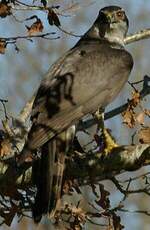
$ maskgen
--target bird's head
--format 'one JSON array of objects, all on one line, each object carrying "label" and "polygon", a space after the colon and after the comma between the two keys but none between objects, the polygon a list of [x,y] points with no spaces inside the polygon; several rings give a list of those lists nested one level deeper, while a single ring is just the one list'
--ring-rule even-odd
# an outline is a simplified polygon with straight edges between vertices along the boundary
[{"label": "bird's head", "polygon": [[88,37],[95,38],[102,38],[107,40],[111,42],[115,42],[118,43],[123,44],[123,41],[127,33],[128,29],[129,22],[124,10],[120,7],[116,6],[109,6],[101,9],[97,18],[93,25],[87,33]]}]

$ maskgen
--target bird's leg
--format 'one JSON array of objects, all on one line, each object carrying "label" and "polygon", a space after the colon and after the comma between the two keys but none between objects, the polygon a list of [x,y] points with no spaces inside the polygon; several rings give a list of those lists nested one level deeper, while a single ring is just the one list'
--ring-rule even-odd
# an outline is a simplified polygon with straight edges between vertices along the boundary
[{"label": "bird's leg", "polygon": [[103,130],[104,128],[104,110],[100,108],[95,112],[94,116],[96,120],[97,124],[97,131],[95,132],[99,133],[98,132]]},{"label": "bird's leg", "polygon": [[97,122],[97,134],[100,130],[101,132],[101,136],[103,141],[104,147],[102,151],[102,153],[105,157],[106,156],[111,152],[113,148],[117,147],[118,145],[113,138],[107,129],[105,128],[104,123],[104,110],[100,109],[98,109],[94,115]]}]

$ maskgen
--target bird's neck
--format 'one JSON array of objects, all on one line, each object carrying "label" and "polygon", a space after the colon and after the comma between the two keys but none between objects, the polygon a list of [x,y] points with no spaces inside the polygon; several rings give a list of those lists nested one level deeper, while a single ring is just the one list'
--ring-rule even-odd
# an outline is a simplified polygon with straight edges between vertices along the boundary
[{"label": "bird's neck", "polygon": [[124,46],[124,35],[119,31],[111,30],[107,31],[106,28],[101,28],[101,30],[95,25],[94,24],[84,36],[84,38],[89,39],[87,38],[92,39],[94,39],[105,40],[109,42],[110,43],[114,44],[118,44],[118,46]]},{"label": "bird's neck", "polygon": [[107,34],[107,30],[104,37],[104,39],[105,39],[109,42],[111,43],[115,43],[119,45],[124,46],[125,45],[124,42],[124,37],[122,33],[113,31],[108,33]]}]

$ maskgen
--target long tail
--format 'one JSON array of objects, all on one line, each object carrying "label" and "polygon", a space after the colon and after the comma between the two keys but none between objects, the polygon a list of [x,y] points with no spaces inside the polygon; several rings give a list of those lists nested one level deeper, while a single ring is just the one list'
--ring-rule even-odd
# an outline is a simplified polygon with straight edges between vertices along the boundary
[{"label": "long tail", "polygon": [[35,222],[38,223],[41,219],[43,214],[49,214],[49,217],[53,216],[60,203],[59,202],[61,197],[62,191],[62,185],[63,175],[65,164],[65,153],[68,151],[71,144],[73,140],[75,132],[75,126],[71,126],[73,127],[68,128],[68,130],[62,133],[58,136],[53,139],[52,139],[47,143],[42,146],[41,151],[41,159],[33,164],[33,181],[35,184],[37,188],[37,192],[34,205],[33,208],[33,217]]},{"label": "long tail", "polygon": [[35,162],[34,161],[32,172],[33,181],[35,184],[37,188],[37,193],[35,198],[35,202],[33,207],[32,210],[34,220],[37,224],[41,219],[43,214],[47,214],[49,211],[49,206],[51,206],[52,194],[53,186],[54,166],[56,149],[56,145],[55,140],[51,140],[51,142],[45,144],[41,149],[41,159]]},{"label": "long tail", "polygon": [[32,211],[34,220],[36,223],[40,222],[42,215],[47,214],[49,214],[50,218],[54,214],[58,204],[60,200],[61,194],[62,184],[63,174],[65,162],[65,155],[63,151],[62,153],[62,148],[60,148],[60,144],[57,139],[53,139],[48,143],[43,146],[41,150],[42,154],[40,160],[34,163],[33,168],[33,180],[37,188],[37,193],[35,199],[35,203],[34,203]]}]

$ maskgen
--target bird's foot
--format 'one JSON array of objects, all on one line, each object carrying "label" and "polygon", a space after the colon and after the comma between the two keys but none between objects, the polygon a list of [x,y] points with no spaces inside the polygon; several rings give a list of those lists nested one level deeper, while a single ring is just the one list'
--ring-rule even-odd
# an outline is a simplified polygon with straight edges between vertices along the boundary
[{"label": "bird's foot", "polygon": [[103,128],[102,132],[104,143],[104,149],[102,154],[105,158],[109,153],[111,153],[114,148],[118,147],[118,145],[113,138],[109,132],[106,128]]},{"label": "bird's foot", "polygon": [[[101,155],[101,156],[105,157],[110,153],[111,153],[114,148],[118,147],[118,145],[115,141],[111,134],[109,133],[108,129],[105,128],[104,123],[104,110],[99,108],[94,115],[95,118],[97,123],[97,133],[95,136],[96,141],[99,147],[99,151]],[[101,132],[100,136],[98,133]]]},{"label": "bird's foot", "polygon": [[94,116],[96,120],[97,124],[97,133],[100,129],[104,129],[104,110],[103,110],[99,108],[95,113]]}]

